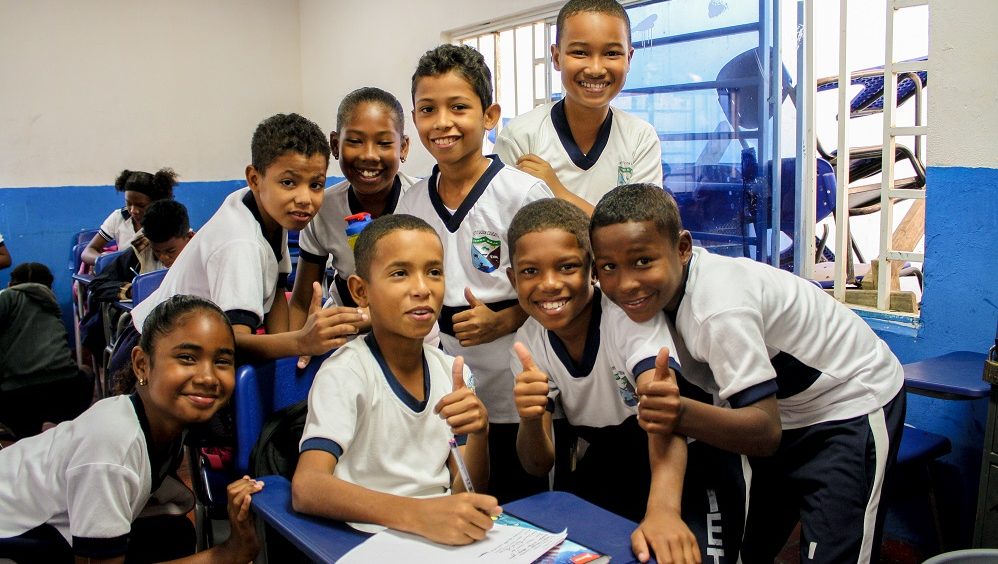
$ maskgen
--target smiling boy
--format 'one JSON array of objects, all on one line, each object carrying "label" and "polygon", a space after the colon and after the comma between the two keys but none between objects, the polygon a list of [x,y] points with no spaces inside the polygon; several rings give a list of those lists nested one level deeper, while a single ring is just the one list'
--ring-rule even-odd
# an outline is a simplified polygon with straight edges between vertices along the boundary
[{"label": "smiling boy", "polygon": [[495,126],[500,116],[500,107],[492,102],[491,75],[481,54],[469,46],[441,45],[422,56],[412,79],[413,119],[421,142],[437,162],[430,177],[413,186],[401,199],[396,212],[412,214],[430,223],[443,242],[448,281],[439,322],[441,346],[449,354],[463,356],[478,380],[477,392],[490,412],[491,493],[504,502],[547,489],[547,481],[527,474],[516,459],[515,438],[518,418],[511,394],[513,375],[507,366],[514,333],[527,318],[515,300],[516,294],[504,275],[509,263],[506,233],[511,218],[524,204],[553,195],[544,182],[504,164],[498,157],[482,155],[484,133]]},{"label": "smiling boy", "polygon": [[591,235],[598,278],[604,292],[636,322],[665,314],[670,323],[685,379],[714,394],[714,405],[683,397],[679,403],[663,404],[640,414],[659,432],[682,434],[721,448],[751,456],[751,488],[741,558],[746,562],[772,562],[797,522],[801,521],[801,562],[876,562],[885,509],[880,500],[884,482],[896,458],[905,412],[902,366],[887,346],[858,315],[807,281],[792,274],[748,259],[717,256],[693,245],[689,231],[683,231],[676,201],[654,185],[619,186],[604,196],[593,212]]},{"label": "smiling boy", "polygon": [[495,149],[503,161],[545,181],[558,197],[574,203],[588,213],[603,194],[614,186],[635,182],[648,182],[662,186],[661,147],[657,133],[651,125],[609,104],[623,88],[633,54],[628,14],[616,0],[570,0],[560,10],[556,25],[556,43],[551,46],[552,63],[561,74],[564,98],[538,107],[514,119],[499,132]]},{"label": "smiling boy", "polygon": [[[133,330],[127,338],[134,341],[145,318],[154,307],[171,295],[189,294],[210,299],[226,313],[235,331],[237,349],[241,355],[263,359],[305,354],[322,354],[344,342],[334,329],[333,312],[319,311],[311,315],[302,329],[289,332],[288,305],[283,293],[291,266],[287,245],[287,230],[304,228],[321,207],[330,148],[325,135],[317,125],[297,114],[279,114],[260,122],[252,138],[252,162],[245,170],[248,186],[230,194],[179,256],[156,291],[132,311]],[[112,367],[124,365],[112,359]],[[256,334],[262,326],[267,334]]]}]

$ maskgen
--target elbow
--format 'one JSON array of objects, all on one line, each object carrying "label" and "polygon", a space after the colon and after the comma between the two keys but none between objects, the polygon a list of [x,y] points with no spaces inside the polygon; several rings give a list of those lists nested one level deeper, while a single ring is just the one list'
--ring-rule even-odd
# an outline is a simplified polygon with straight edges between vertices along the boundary
[{"label": "elbow", "polygon": [[771,422],[763,427],[757,435],[758,439],[756,445],[755,452],[747,453],[754,456],[771,456],[776,453],[780,445],[782,437],[782,430],[781,426],[778,422],[774,423]]},{"label": "elbow", "polygon": [[313,491],[302,477],[296,472],[292,480],[291,487],[291,495],[292,507],[296,512],[303,513],[311,513],[309,501],[309,491]]}]

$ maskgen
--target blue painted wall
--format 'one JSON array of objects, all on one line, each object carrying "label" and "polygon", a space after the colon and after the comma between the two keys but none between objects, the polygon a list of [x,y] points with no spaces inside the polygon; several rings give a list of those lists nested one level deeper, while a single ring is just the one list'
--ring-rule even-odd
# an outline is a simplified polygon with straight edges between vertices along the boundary
[{"label": "blue painted wall", "polygon": [[[995,262],[998,252],[998,168],[929,167],[927,171],[926,231],[924,272],[925,277],[920,326],[915,336],[884,330],[877,331],[904,364],[955,350],[987,351],[994,342],[998,312],[998,268]],[[969,545],[973,528],[987,406],[987,400],[967,401],[942,400],[909,394],[907,421],[917,427],[948,436],[954,445],[952,453],[943,458],[939,473],[942,490],[939,499],[950,538],[961,546]],[[923,539],[932,530],[913,532]],[[923,504],[917,511],[926,511]]]}]

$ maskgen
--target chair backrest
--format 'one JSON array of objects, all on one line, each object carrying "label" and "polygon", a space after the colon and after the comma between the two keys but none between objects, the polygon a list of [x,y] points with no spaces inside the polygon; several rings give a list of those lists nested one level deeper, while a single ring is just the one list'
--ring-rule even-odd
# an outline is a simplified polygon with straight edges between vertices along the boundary
[{"label": "chair backrest", "polygon": [[307,398],[310,387],[321,364],[332,352],[313,358],[308,366],[302,371],[297,368],[297,357],[288,357],[263,363],[242,365],[237,369],[234,396],[235,426],[236,440],[235,469],[239,476],[248,473],[250,455],[263,427],[264,422],[271,413]]},{"label": "chair backrest", "polygon": [[126,249],[100,255],[95,262],[94,267],[94,274],[100,274],[109,264],[122,255],[127,252],[131,252],[131,248],[126,248]]},{"label": "chair backrest", "polygon": [[133,279],[132,292],[133,303],[137,304],[144,300],[154,291],[159,287],[168,270],[164,268],[150,272],[140,274]]},{"label": "chair backrest", "polygon": [[70,255],[67,267],[71,273],[75,273],[79,272],[82,259],[82,253],[86,248],[95,235],[99,232],[99,229],[85,229],[73,234],[71,238],[71,248]]}]

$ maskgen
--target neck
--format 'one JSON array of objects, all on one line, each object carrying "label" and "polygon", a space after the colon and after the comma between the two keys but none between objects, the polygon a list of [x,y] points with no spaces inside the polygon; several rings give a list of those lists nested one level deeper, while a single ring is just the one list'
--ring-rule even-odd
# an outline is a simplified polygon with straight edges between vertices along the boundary
[{"label": "neck", "polygon": [[588,152],[594,143],[598,133],[609,113],[609,106],[598,108],[589,108],[576,104],[570,99],[566,99],[564,107],[567,120],[575,142],[584,152]]},{"label": "neck", "polygon": [[[413,397],[419,397],[422,393],[423,363],[423,338],[416,339],[381,331],[376,328],[371,328],[383,357],[397,379],[412,393],[415,388],[419,393],[413,393]],[[410,386],[414,381],[418,384],[414,389]]]},{"label": "neck", "polygon": [[460,205],[478,180],[485,172],[493,161],[483,155],[474,155],[475,159],[449,164],[437,164],[440,171],[437,178],[437,190],[441,198],[448,207],[455,209]]},{"label": "neck", "polygon": [[593,299],[592,293],[590,293],[590,298],[583,310],[574,320],[565,327],[554,332],[566,347],[573,361],[579,363],[583,356],[588,335],[588,329],[592,315]]},{"label": "neck", "polygon": [[149,427],[152,452],[161,453],[179,439],[184,430],[184,425],[175,419],[170,414],[162,413],[149,401],[147,395],[139,388],[139,397],[142,401]]},{"label": "neck", "polygon": [[360,203],[364,210],[371,214],[372,218],[380,217],[384,211],[392,186],[390,186],[372,194],[363,194],[351,188],[354,195]]}]

